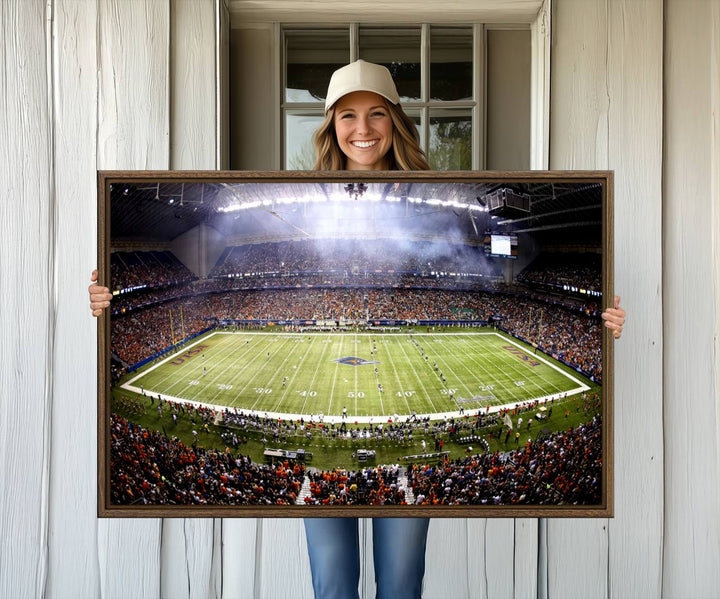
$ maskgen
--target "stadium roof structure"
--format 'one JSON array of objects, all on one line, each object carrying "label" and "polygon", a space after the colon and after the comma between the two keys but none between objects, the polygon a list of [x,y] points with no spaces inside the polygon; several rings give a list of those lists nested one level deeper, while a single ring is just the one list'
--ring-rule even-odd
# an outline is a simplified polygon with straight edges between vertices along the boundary
[{"label": "stadium roof structure", "polygon": [[[168,242],[204,223],[231,239],[288,239],[359,232],[363,235],[387,235],[394,224],[402,222],[402,229],[423,238],[423,231],[448,235],[457,234],[466,240],[479,239],[487,230],[526,233],[558,240],[574,236],[584,239],[600,239],[602,190],[600,183],[547,181],[502,183],[495,182],[407,181],[355,184],[309,180],[287,182],[199,182],[115,183],[111,185],[111,240],[119,242]],[[529,212],[507,216],[489,210],[489,197],[504,189],[528,199]]]}]

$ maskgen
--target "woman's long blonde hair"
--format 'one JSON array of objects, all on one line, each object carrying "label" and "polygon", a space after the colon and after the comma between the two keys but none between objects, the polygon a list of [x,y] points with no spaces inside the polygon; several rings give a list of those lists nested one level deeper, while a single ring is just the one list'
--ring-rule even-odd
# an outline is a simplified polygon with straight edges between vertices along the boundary
[{"label": "woman's long blonde hair", "polygon": [[[430,169],[424,153],[419,144],[419,136],[414,123],[399,105],[385,102],[393,124],[392,146],[387,155],[389,161],[388,170],[426,170]],[[326,112],[325,119],[313,135],[313,144],[315,149],[316,161],[312,170],[322,170],[333,171],[346,169],[346,157],[339,146],[335,132],[334,123],[335,105]]]}]

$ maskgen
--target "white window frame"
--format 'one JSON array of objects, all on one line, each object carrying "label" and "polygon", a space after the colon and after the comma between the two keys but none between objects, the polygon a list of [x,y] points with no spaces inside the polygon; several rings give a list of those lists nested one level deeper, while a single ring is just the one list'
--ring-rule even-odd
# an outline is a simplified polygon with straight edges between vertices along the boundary
[{"label": "white window frame", "polygon": [[[334,0],[314,0],[308,3],[295,0],[223,0],[229,3],[231,26],[254,23],[273,23],[275,79],[273,104],[279,129],[275,138],[274,160],[277,169],[284,163],[284,125],[281,105],[283,89],[281,82],[283,64],[281,22],[287,25],[307,25],[313,22],[342,24],[354,21],[373,23],[407,23],[407,15],[414,15],[419,21],[436,24],[479,23],[511,23],[529,26],[531,33],[531,130],[530,169],[547,169],[549,164],[550,55],[551,0],[529,0],[521,5],[511,2],[469,2],[430,3],[420,0],[399,5],[397,0],[377,0],[370,9],[367,4],[348,0],[339,6]],[[481,130],[483,137],[478,143],[473,143],[473,168],[478,168],[486,163],[482,150],[485,146],[485,84],[484,76],[473,84],[475,97],[484,99],[473,109],[477,111],[473,116],[474,129]],[[475,51],[486,46],[474,43]],[[485,57],[475,55],[473,59],[482,59],[484,65]]]},{"label": "white window frame", "polygon": [[[485,49],[487,41],[483,24],[462,24],[442,23],[436,25],[443,27],[463,27],[471,31],[473,47],[473,75],[472,100],[447,101],[431,101],[430,96],[430,44],[431,28],[437,24],[420,24],[421,100],[404,103],[403,106],[410,115],[420,114],[420,129],[421,145],[427,152],[429,143],[430,127],[430,114],[433,109],[453,108],[464,109],[469,112],[472,124],[471,148],[472,146],[471,168],[476,171],[485,167],[485,103]],[[339,28],[341,24],[301,25],[292,24],[282,26],[280,30],[280,38],[278,46],[282,54],[278,81],[280,81],[280,119],[281,125],[280,142],[281,146],[280,164],[285,165],[285,116],[288,110],[317,109],[318,103],[286,103],[284,95],[286,84],[285,32],[301,30],[315,31]],[[385,28],[418,27],[418,24],[405,24],[399,23],[390,25],[354,23],[344,26],[349,28],[350,62],[358,60],[360,27]]]}]

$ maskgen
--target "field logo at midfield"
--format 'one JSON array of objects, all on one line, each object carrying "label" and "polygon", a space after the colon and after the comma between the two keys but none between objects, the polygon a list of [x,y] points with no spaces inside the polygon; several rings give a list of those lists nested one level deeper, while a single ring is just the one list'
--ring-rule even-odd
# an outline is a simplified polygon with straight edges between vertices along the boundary
[{"label": "field logo at midfield", "polygon": [[339,363],[354,366],[358,366],[372,364],[381,364],[377,361],[369,361],[362,358],[356,357],[345,357],[334,360]]},{"label": "field logo at midfield", "polygon": [[518,348],[511,345],[503,345],[502,348],[507,351],[526,362],[531,366],[538,366],[542,363],[535,359],[534,359]]}]

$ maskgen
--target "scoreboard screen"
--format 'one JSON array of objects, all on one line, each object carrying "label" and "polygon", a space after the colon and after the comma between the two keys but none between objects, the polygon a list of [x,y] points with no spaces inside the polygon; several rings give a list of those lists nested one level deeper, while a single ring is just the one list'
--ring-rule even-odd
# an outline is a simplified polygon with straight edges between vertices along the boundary
[{"label": "scoreboard screen", "polygon": [[500,234],[491,233],[486,235],[484,247],[486,255],[493,257],[498,257],[516,259],[517,255],[518,240],[516,235]]}]

